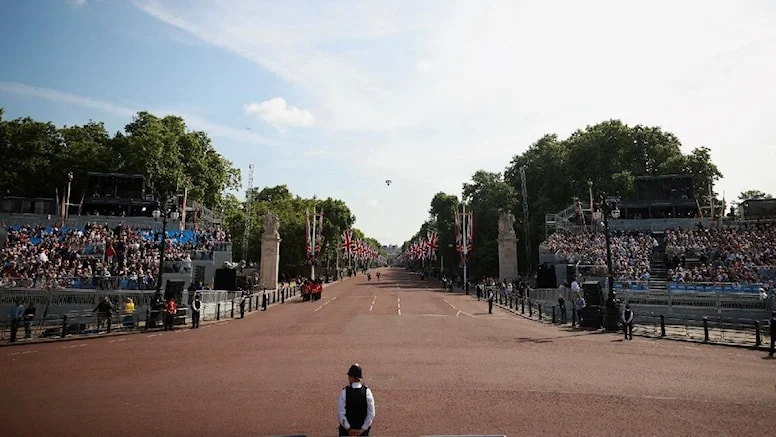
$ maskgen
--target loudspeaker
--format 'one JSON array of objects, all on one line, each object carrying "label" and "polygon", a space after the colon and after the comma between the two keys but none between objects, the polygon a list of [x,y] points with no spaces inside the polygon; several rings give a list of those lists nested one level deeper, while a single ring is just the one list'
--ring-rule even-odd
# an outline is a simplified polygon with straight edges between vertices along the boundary
[{"label": "loudspeaker", "polygon": [[587,281],[582,284],[582,289],[587,306],[604,306],[604,301],[602,288],[600,282],[596,281]]},{"label": "loudspeaker", "polygon": [[184,288],[185,282],[183,281],[171,281],[167,280],[166,285],[164,296],[165,301],[172,298],[177,302],[181,304],[182,297],[182,293]]},{"label": "loudspeaker", "polygon": [[236,277],[237,269],[221,269],[216,269],[214,279],[214,289],[218,290],[237,291],[236,282]]}]

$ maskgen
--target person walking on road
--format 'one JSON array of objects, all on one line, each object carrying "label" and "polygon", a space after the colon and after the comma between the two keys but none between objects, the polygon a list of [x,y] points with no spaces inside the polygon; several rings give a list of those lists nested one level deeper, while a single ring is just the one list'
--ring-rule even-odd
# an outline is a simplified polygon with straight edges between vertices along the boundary
[{"label": "person walking on road", "polygon": [[632,340],[632,335],[634,314],[631,310],[629,304],[626,304],[621,317],[623,325],[623,330],[626,340]]},{"label": "person walking on road", "polygon": [[492,314],[492,310],[495,296],[493,290],[494,289],[489,289],[487,298],[488,304],[488,308],[489,314]]},{"label": "person walking on road", "polygon": [[368,436],[375,416],[375,402],[371,389],[362,383],[362,369],[358,363],[351,365],[347,373],[349,384],[343,388],[338,397],[337,408],[339,426],[339,436]]}]

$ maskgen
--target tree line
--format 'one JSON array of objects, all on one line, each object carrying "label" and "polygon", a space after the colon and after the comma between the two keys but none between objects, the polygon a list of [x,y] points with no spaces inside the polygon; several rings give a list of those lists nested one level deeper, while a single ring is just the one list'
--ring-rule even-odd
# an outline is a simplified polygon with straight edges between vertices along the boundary
[{"label": "tree line", "polygon": [[[57,188],[67,183],[68,173],[73,173],[72,190],[76,194],[86,190],[87,172],[138,174],[145,177],[147,189],[158,199],[168,199],[188,188],[188,198],[224,215],[223,223],[235,242],[232,257],[237,260],[259,261],[264,213],[273,212],[280,217],[281,249],[281,271],[303,273],[306,260],[304,230],[306,209],[312,210],[313,203],[324,212],[323,240],[320,260],[331,259],[333,267],[342,232],[353,227],[356,219],[343,200],[329,198],[316,201],[293,195],[285,185],[252,190],[247,196],[252,202],[241,201],[231,193],[241,187],[241,172],[216,150],[206,132],[188,130],[183,117],[171,115],[160,117],[145,111],[138,112],[124,128],[111,136],[103,122],[90,121],[83,125],[57,127],[54,123],[39,121],[26,117],[9,120],[3,118],[4,111],[0,107],[0,147],[3,152],[0,161],[0,196],[40,198],[54,198]],[[240,243],[245,230],[246,214],[250,216],[248,253],[243,254]],[[380,250],[380,243],[354,228],[354,236]]]},{"label": "tree line", "polygon": [[[444,258],[446,267],[458,267],[458,259],[454,244],[453,215],[461,200],[465,201],[474,214],[474,247],[468,266],[471,275],[498,276],[498,216],[502,210],[510,210],[515,216],[518,239],[518,254],[520,271],[525,274],[529,268],[534,272],[538,259],[538,246],[546,238],[545,214],[558,212],[572,205],[575,198],[588,199],[588,181],[592,182],[595,197],[606,194],[631,198],[635,193],[635,177],[679,174],[692,176],[695,197],[702,207],[723,206],[717,192],[709,197],[709,189],[723,175],[711,159],[710,150],[706,147],[698,147],[686,154],[682,152],[680,140],[674,135],[659,128],[641,125],[629,126],[618,120],[609,120],[573,132],[568,138],[560,139],[554,134],[548,134],[538,139],[525,152],[515,155],[502,172],[476,171],[470,181],[463,183],[463,200],[453,195],[441,192],[432,197],[428,218],[413,237],[402,245],[402,251],[432,228],[439,234],[439,254]],[[528,214],[527,224],[524,219],[521,168],[525,174]],[[755,197],[766,198],[767,194],[753,189],[739,195],[739,200]],[[529,246],[528,252],[524,243],[526,226]]]}]

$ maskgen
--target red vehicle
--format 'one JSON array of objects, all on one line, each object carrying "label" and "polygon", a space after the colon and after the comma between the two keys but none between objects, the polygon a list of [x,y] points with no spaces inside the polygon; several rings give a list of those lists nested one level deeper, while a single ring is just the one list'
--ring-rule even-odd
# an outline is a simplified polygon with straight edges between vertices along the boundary
[{"label": "red vehicle", "polygon": [[301,288],[301,292],[303,301],[312,300],[320,300],[323,288],[321,283],[313,281],[306,280],[303,284]]}]

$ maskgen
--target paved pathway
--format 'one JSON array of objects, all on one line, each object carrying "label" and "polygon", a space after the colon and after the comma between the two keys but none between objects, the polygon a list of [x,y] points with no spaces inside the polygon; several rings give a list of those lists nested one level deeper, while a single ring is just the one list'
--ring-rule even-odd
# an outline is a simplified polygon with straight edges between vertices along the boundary
[{"label": "paved pathway", "polygon": [[[763,352],[642,338],[625,341],[615,334],[578,331],[524,319],[504,311],[487,314],[487,305],[462,294],[437,292],[401,269],[388,269],[379,282],[361,276],[330,287],[319,302],[290,302],[243,319],[210,324],[198,330],[187,329],[126,337],[21,346],[0,350],[0,416],[14,418],[3,423],[4,436],[78,436],[158,434],[168,436],[217,435],[269,435],[304,433],[311,436],[334,435],[336,428],[335,401],[349,363],[360,362],[378,401],[374,435],[486,434],[529,435],[768,435],[774,427],[776,361],[763,359]],[[164,414],[179,420],[165,422]]]}]

